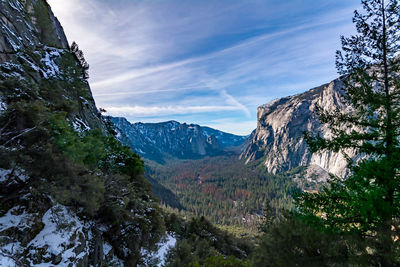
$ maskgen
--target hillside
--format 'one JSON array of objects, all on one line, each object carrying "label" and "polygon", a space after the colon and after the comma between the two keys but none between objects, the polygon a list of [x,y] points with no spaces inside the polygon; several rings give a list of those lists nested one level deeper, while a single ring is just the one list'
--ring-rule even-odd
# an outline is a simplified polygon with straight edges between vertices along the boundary
[{"label": "hillside", "polygon": [[173,158],[182,159],[195,159],[202,158],[206,156],[214,156],[226,154],[227,150],[235,148],[240,151],[240,146],[244,143],[247,138],[246,136],[239,136],[227,133],[207,127],[200,126],[195,124],[180,123],[175,121],[171,121],[156,123],[131,123],[124,118],[109,117],[112,123],[116,126],[117,136],[124,144],[129,146],[140,155],[145,158],[162,163],[167,159]]},{"label": "hillside", "polygon": [[180,210],[184,215],[201,216],[206,216],[211,222],[221,225],[239,229],[246,233],[255,233],[259,224],[263,217],[264,210],[268,205],[277,211],[283,208],[289,209],[293,208],[291,194],[296,188],[293,177],[301,177],[303,169],[299,167],[295,170],[277,175],[267,173],[265,168],[261,166],[257,167],[251,164],[245,165],[236,155],[229,155],[210,157],[194,160],[175,160],[162,165],[154,162],[148,162],[146,168],[146,175],[160,183],[174,193],[179,202],[179,207],[170,202],[171,198],[168,193],[158,192],[158,196],[163,203]]},{"label": "hillside", "polygon": [[[310,190],[315,190],[324,184],[330,173],[345,177],[347,162],[342,154],[333,152],[311,153],[304,139],[303,132],[318,133],[325,137],[330,134],[328,126],[321,124],[315,112],[316,108],[320,106],[328,110],[346,110],[347,108],[342,99],[342,82],[338,79],[300,94],[275,100],[258,108],[258,127],[242,145],[243,149],[240,157],[236,154],[213,155],[198,159],[165,160],[161,165],[147,160],[146,175],[150,179],[166,187],[167,191],[159,190],[156,194],[162,202],[185,213],[200,216],[204,215],[216,224],[245,228],[254,229],[262,215],[265,208],[270,206],[277,211],[283,208],[292,209],[292,191],[298,188]],[[178,128],[179,124],[175,122],[167,122],[159,124],[148,124],[155,129],[153,135],[166,136],[166,140],[172,140],[168,145],[173,146],[176,141],[169,138],[170,132],[165,133],[165,129]],[[140,131],[147,133],[149,126],[142,124],[134,124],[139,130],[128,132],[130,136],[141,136]],[[156,141],[151,149],[168,154],[168,149]],[[128,126],[119,129],[130,129],[131,125],[123,119],[119,119],[117,125],[122,126],[124,121]],[[159,140],[155,136],[146,142],[152,144],[151,140]],[[120,135],[122,141],[125,132],[121,130]],[[171,197],[171,191],[176,197]],[[144,138],[149,135],[143,134]]]},{"label": "hillside", "polygon": [[[0,210],[0,266],[161,266],[165,261],[169,247],[183,243],[196,249],[200,239],[201,247],[209,252],[204,258],[231,255],[236,258],[245,259],[251,251],[251,247],[216,228],[203,218],[186,221],[176,215],[167,213],[160,208],[158,200],[153,196],[151,183],[155,192],[161,191],[173,200],[174,194],[156,181],[145,179],[144,164],[139,155],[122,145],[114,136],[113,125],[98,112],[87,80],[89,66],[78,46],[73,42],[70,47],[61,26],[45,0],[0,0]],[[167,258],[171,262],[179,260],[180,254],[173,254]],[[196,243],[188,239],[197,235]],[[190,262],[197,262],[199,258],[189,258]]]},{"label": "hillside", "polygon": [[143,175],[143,163],[138,156],[119,144],[109,133],[108,127],[97,110],[87,80],[87,65],[78,46],[70,48],[62,28],[45,0],[0,1],[0,187],[0,266],[102,266],[112,264],[116,266],[134,266],[143,261],[143,249],[157,249],[160,239],[166,234],[161,212],[151,193],[150,185]]}]

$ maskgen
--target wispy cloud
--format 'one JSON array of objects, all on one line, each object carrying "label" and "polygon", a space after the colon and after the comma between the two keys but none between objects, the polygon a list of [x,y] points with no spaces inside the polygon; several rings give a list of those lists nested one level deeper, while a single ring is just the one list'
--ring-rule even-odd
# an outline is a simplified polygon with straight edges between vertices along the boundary
[{"label": "wispy cloud", "polygon": [[226,111],[230,111],[241,110],[241,108],[237,106],[163,106],[159,106],[161,107],[155,106],[127,106],[123,107],[106,107],[107,112],[111,115],[115,116],[144,117],[148,117],[156,115],[163,114],[163,116],[175,114],[205,113],[210,112]]},{"label": "wispy cloud", "polygon": [[235,133],[239,135],[247,135],[251,133],[247,130],[249,129],[255,129],[257,125],[257,123],[255,120],[251,121],[243,121],[239,120],[239,121],[232,120],[228,120],[224,119],[226,120],[220,120],[210,121],[205,123],[206,126],[221,130],[227,132],[231,132]]},{"label": "wispy cloud", "polygon": [[336,75],[333,62],[334,52],[339,46],[339,35],[351,33],[351,12],[359,4],[359,0],[341,0],[239,1],[226,0],[193,2],[164,1],[92,0],[49,0],[56,14],[60,18],[70,40],[76,40],[83,50],[90,64],[90,81],[97,104],[115,115],[123,115],[133,120],[152,121],[158,119],[178,118],[187,122],[211,124],[236,132],[242,132],[244,126],[249,133],[255,125],[257,106],[270,99],[300,92],[333,79]]}]

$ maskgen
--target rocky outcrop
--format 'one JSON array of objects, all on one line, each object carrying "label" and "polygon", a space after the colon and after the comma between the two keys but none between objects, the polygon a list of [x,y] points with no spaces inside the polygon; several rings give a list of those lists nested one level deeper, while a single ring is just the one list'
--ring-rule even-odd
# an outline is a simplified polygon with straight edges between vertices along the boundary
[{"label": "rocky outcrop", "polygon": [[[1,0],[0,5],[0,76],[2,80],[10,79],[26,80],[25,76],[38,85],[45,80],[61,79],[54,91],[61,92],[54,101],[63,102],[68,110],[70,119],[77,129],[84,130],[92,128],[105,130],[105,126],[97,109],[88,83],[83,77],[83,71],[70,50],[67,39],[59,22],[52,12],[46,1],[42,0],[26,0],[22,1],[12,0]],[[70,74],[75,71],[82,72],[81,84],[62,82],[72,78]],[[6,103],[4,92],[0,90],[0,98]]]},{"label": "rocky outcrop", "polygon": [[[115,266],[123,266],[122,262],[112,254],[111,245],[104,241],[99,235],[95,235],[93,225],[89,222],[81,220],[75,213],[60,204],[51,205],[44,205],[43,209],[28,209],[22,206],[16,206],[12,208],[4,215],[0,219],[0,231],[1,235],[8,235],[2,237],[0,252],[0,266],[34,266],[41,264],[65,266],[100,266],[106,262]],[[50,206],[47,210],[45,206]]]},{"label": "rocky outcrop", "polygon": [[[81,132],[91,129],[99,129],[105,133],[106,127],[95,105],[88,82],[82,77],[79,64],[70,50],[67,39],[61,26],[45,0],[1,0],[0,5],[0,115],[7,112],[9,105],[15,109],[16,103],[39,102],[51,110],[61,110],[68,114],[67,118],[77,131]],[[20,168],[18,162],[14,162],[14,167],[10,169],[0,169],[0,266],[32,266],[38,264],[68,266],[87,266],[91,264],[99,267],[106,261],[122,264],[109,250],[105,256],[103,246],[110,246],[102,239],[96,241],[101,245],[96,247],[93,222],[83,221],[71,210],[44,196],[37,195],[34,188],[28,191],[19,189],[31,181],[31,176]],[[29,128],[25,119],[3,116],[0,120],[0,146],[3,151],[19,151],[18,143],[12,144],[11,140],[21,137],[30,130],[40,126]],[[101,248],[101,257],[91,257]],[[38,104],[37,111],[43,108]]]},{"label": "rocky outcrop", "polygon": [[[142,261],[141,249],[150,247],[163,233],[163,228],[158,229],[153,222],[163,223],[157,204],[150,191],[150,186],[145,180],[140,171],[142,164],[139,158],[130,157],[131,163],[113,162],[118,157],[119,162],[126,160],[130,155],[123,155],[116,145],[109,145],[110,155],[97,158],[90,164],[75,158],[85,156],[84,146],[91,145],[87,154],[93,155],[96,146],[84,138],[90,136],[92,140],[112,140],[111,144],[118,144],[108,133],[107,127],[96,107],[84,71],[78,58],[70,49],[62,28],[45,0],[0,0],[0,266],[135,266],[135,262]],[[122,212],[107,217],[96,208],[96,213],[83,213],[84,206],[78,200],[88,194],[99,197],[86,202],[104,207],[107,200],[111,207],[115,203]],[[115,170],[120,165],[139,168],[125,173]],[[85,187],[97,190],[76,191]],[[64,201],[67,196],[72,201]],[[118,224],[119,218],[124,223]],[[75,150],[77,143],[80,148]]]},{"label": "rocky outcrop", "polygon": [[3,62],[12,57],[12,55],[24,49],[33,49],[42,47],[46,45],[61,49],[68,49],[69,47],[67,39],[59,22],[52,12],[47,3],[42,0],[26,0],[22,1],[6,0],[2,0],[0,14],[1,18],[0,39],[0,55]]},{"label": "rocky outcrop", "polygon": [[247,137],[245,136],[238,136],[222,132],[214,129],[193,124],[179,123],[175,121],[171,121],[158,123],[136,123],[132,124],[124,118],[109,117],[116,127],[118,133],[118,137],[124,144],[129,146],[139,154],[145,158],[162,162],[164,158],[171,157],[182,159],[192,159],[223,154],[228,147],[237,147],[244,143]]},{"label": "rocky outcrop", "polygon": [[299,166],[311,166],[311,170],[323,171],[343,177],[347,174],[345,157],[340,153],[329,152],[311,153],[308,148],[303,136],[303,132],[307,132],[327,137],[331,134],[326,124],[321,124],[315,111],[317,105],[326,110],[344,110],[348,108],[344,103],[342,98],[343,92],[342,93],[343,84],[339,78],[327,84],[312,89],[304,93],[288,97],[281,98],[259,107],[257,117],[258,121],[257,128],[250,142],[241,156],[247,163],[257,161],[262,162],[270,173],[274,173],[283,172]]}]

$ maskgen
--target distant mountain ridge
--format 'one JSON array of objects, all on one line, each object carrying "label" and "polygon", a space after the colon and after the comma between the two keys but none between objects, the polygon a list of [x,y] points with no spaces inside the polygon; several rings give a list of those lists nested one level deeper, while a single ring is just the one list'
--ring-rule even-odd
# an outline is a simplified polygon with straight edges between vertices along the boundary
[{"label": "distant mountain ridge", "polygon": [[156,123],[130,123],[127,119],[120,117],[109,117],[110,121],[116,126],[117,138],[124,144],[129,146],[140,155],[150,160],[161,161],[171,156],[180,159],[192,159],[201,158],[207,156],[213,156],[220,155],[227,153],[227,149],[231,147],[239,147],[247,140],[248,136],[239,136],[223,132],[209,127],[205,127],[194,124],[179,123],[175,121],[171,121]]}]

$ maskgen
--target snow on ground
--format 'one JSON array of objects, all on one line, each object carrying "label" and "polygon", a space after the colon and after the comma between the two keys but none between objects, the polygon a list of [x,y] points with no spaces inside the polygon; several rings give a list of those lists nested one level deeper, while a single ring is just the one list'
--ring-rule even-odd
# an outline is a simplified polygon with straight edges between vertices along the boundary
[{"label": "snow on ground", "polygon": [[11,267],[15,267],[22,266],[16,262],[15,255],[22,252],[23,248],[22,248],[20,243],[18,242],[14,242],[16,243],[9,243],[0,247],[0,266]]},{"label": "snow on ground", "polygon": [[175,237],[173,235],[167,234],[166,240],[162,243],[159,244],[159,248],[157,252],[157,256],[156,257],[160,260],[160,264],[159,262],[158,266],[163,266],[165,261],[165,258],[169,250],[175,246],[177,241]]},{"label": "snow on ground", "polygon": [[80,133],[82,132],[91,130],[91,128],[82,120],[78,118],[74,118],[76,119],[72,122],[73,127],[75,131]]},{"label": "snow on ground", "polygon": [[46,71],[45,69],[46,75],[47,77],[44,78],[50,77],[56,77],[59,75],[60,71],[58,66],[55,62],[54,60],[59,57],[60,57],[60,55],[59,51],[55,50],[49,51],[51,52],[46,51],[45,54],[44,58],[41,59],[41,61],[46,67]]},{"label": "snow on ground", "polygon": [[[25,175],[23,170],[15,169],[16,170],[4,169],[0,168],[0,183],[3,183],[9,180],[11,173],[12,175],[12,177],[18,177],[19,180],[23,182],[27,181],[29,177],[30,176]],[[11,183],[13,182],[17,182],[15,181],[11,181]]]},{"label": "snow on ground", "polygon": [[0,232],[1,232],[12,227],[16,227],[23,228],[30,226],[28,224],[30,220],[30,216],[24,211],[23,210],[22,214],[17,214],[20,213],[20,207],[17,206],[9,210],[5,215],[0,218]]},{"label": "snow on ground", "polygon": [[[21,66],[21,65],[8,62],[6,62],[1,64],[0,65],[0,66],[4,71],[1,73],[5,80],[6,79],[11,78],[15,78],[19,80],[25,80],[25,77],[24,77],[20,74],[24,72],[22,67]],[[1,98],[0,101],[1,102],[3,102],[3,109],[5,104]]]},{"label": "snow on ground", "polygon": [[0,182],[5,182],[7,179],[8,181],[9,175],[12,171],[13,170],[5,169],[0,168]]},{"label": "snow on ground", "polygon": [[17,1],[9,1],[8,3],[10,7],[11,7],[15,10],[20,12],[24,12],[22,11],[24,10],[21,4]]},{"label": "snow on ground", "polygon": [[23,59],[25,62],[29,64],[29,65],[34,71],[39,72],[41,71],[43,74],[43,71],[34,63],[29,59],[27,58],[23,55],[19,54],[19,58]]},{"label": "snow on ground", "polygon": [[168,251],[176,245],[176,241],[177,241],[173,234],[167,233],[167,235],[164,240],[157,244],[158,249],[154,252],[155,251],[148,251],[144,249],[142,249],[141,253],[146,259],[146,261],[150,262],[154,259],[158,259],[158,264],[156,265],[160,267],[164,265]]},{"label": "snow on ground", "polygon": [[112,247],[109,243],[105,242],[103,244],[103,253],[108,265],[107,266],[123,267],[124,266],[124,262],[121,259],[117,258],[114,254],[109,254],[111,253],[113,248]]},{"label": "snow on ground", "polygon": [[0,253],[0,266],[4,266],[11,267],[17,266],[16,262],[14,260],[7,256],[5,255],[1,255]]},{"label": "snow on ground", "polygon": [[[29,262],[29,266],[36,267],[65,266],[80,266],[85,259],[89,254],[89,243],[93,238],[90,230],[91,222],[84,223],[71,211],[64,206],[57,204],[45,212],[43,216],[38,213],[28,213],[23,207],[17,206],[9,210],[7,213],[0,217],[0,233],[6,233],[2,237],[0,234],[0,266],[14,267],[15,266],[22,266],[20,260],[25,260]],[[14,234],[10,235],[10,231],[25,234],[31,233],[32,228],[37,227],[38,218],[44,224],[40,231],[27,245],[23,245],[15,239]],[[124,266],[123,261],[117,258],[113,253],[112,247],[109,243],[103,242],[103,251],[108,263],[114,266]]]},{"label": "snow on ground", "polygon": [[6,110],[7,109],[7,105],[0,97],[0,113]]},{"label": "snow on ground", "polygon": [[[75,262],[89,253],[88,248],[88,244],[82,244],[82,241],[86,242],[83,223],[79,220],[77,216],[68,211],[66,207],[61,205],[56,205],[49,209],[44,215],[42,219],[44,226],[42,230],[27,246],[30,250],[29,255],[30,253],[31,258],[42,248],[46,248],[46,255],[42,256],[50,258],[53,255],[61,255],[62,259],[59,265],[62,266],[68,266],[68,264],[75,265],[70,259],[74,259]],[[55,266],[50,262],[46,262],[41,264],[31,265],[36,267]],[[77,248],[83,246],[84,246],[83,250],[77,255]]]},{"label": "snow on ground", "polygon": [[[9,29],[9,27],[5,24],[3,22],[2,27],[3,28],[5,35],[4,37],[12,47],[14,51],[14,52],[19,51],[21,46],[20,45],[15,43],[14,40],[18,38],[13,31]],[[15,38],[12,38],[13,37]]]},{"label": "snow on ground", "polygon": [[[10,229],[12,231],[13,228],[17,228],[23,231],[23,230],[31,227],[32,221],[31,214],[26,213],[21,207],[17,206],[10,210],[0,218],[0,233]],[[0,236],[1,243],[0,244],[0,266],[6,266],[11,267],[18,266],[13,257],[23,251],[20,242],[17,242],[5,232],[5,236]]]},{"label": "snow on ground", "polygon": [[106,257],[112,249],[112,246],[109,244],[105,242],[104,244],[103,242],[103,253]]}]

